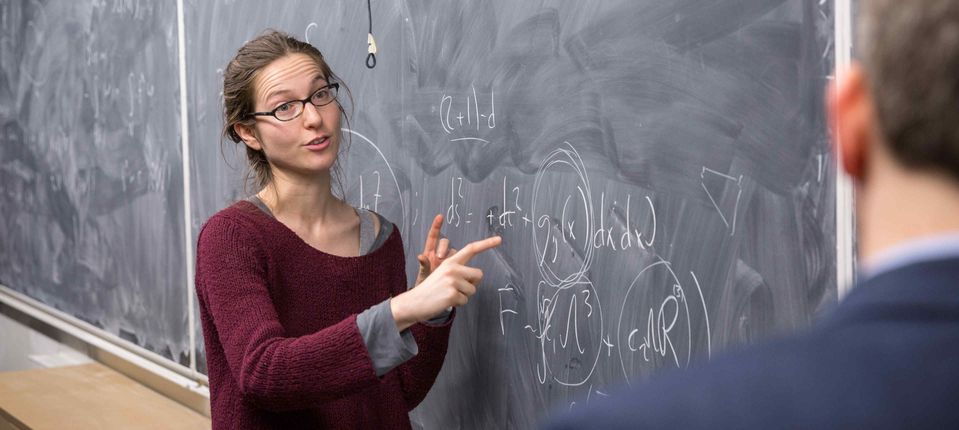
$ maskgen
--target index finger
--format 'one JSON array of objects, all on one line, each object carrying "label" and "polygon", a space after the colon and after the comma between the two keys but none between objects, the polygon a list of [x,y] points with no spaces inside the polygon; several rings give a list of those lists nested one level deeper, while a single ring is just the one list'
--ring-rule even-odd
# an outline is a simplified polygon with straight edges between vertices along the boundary
[{"label": "index finger", "polygon": [[431,251],[436,249],[437,243],[440,237],[441,230],[443,222],[443,214],[437,214],[434,219],[430,228],[424,247],[423,253],[427,254]]},{"label": "index finger", "polygon": [[501,236],[494,236],[481,240],[472,242],[465,246],[447,259],[447,261],[451,260],[460,264],[467,264],[474,256],[500,245],[502,241]]}]

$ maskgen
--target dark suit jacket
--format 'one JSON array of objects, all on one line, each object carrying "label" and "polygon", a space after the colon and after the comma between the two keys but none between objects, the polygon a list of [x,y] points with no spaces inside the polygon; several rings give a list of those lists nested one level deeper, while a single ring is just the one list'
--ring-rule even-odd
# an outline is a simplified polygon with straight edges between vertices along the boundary
[{"label": "dark suit jacket", "polygon": [[879,275],[854,288],[829,316],[801,334],[751,347],[719,357],[697,368],[668,372],[603,401],[593,398],[586,409],[560,418],[547,427],[551,430],[576,429],[873,429],[959,429],[959,259],[945,259],[914,264]]}]

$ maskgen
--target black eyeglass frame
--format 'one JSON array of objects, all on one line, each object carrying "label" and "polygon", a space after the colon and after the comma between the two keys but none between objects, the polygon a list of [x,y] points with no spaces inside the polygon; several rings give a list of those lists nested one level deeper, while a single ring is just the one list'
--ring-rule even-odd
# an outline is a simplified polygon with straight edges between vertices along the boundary
[{"label": "black eyeglass frame", "polygon": [[[255,112],[247,114],[249,117],[258,116],[272,116],[278,120],[278,121],[285,122],[291,121],[301,116],[305,109],[307,103],[313,104],[314,106],[319,107],[325,106],[337,100],[339,85],[339,83],[331,83],[318,89],[312,93],[307,98],[298,100],[290,100],[283,103],[279,106],[271,111],[267,112]],[[276,115],[276,112],[285,105],[293,102],[300,102],[302,106],[300,113],[293,117],[285,120],[280,118]],[[318,105],[311,102],[312,99],[315,94],[326,89],[333,89],[334,95],[329,102]]]}]

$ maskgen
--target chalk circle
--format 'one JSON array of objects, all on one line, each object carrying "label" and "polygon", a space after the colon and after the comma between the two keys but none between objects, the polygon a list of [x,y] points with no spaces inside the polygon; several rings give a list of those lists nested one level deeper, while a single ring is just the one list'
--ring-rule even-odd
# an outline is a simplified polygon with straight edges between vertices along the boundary
[{"label": "chalk circle", "polygon": [[310,30],[318,27],[318,24],[315,22],[311,22],[306,28],[304,34],[304,39],[305,43],[310,44],[311,44],[309,35],[310,35]]},{"label": "chalk circle", "polygon": [[[540,166],[535,177],[531,205],[534,227],[532,228],[533,246],[538,269],[544,281],[552,287],[559,288],[571,285],[583,279],[592,262],[593,248],[589,239],[592,235],[592,218],[593,208],[588,176],[584,162],[574,147],[568,142],[564,142],[568,148],[559,148],[549,153]],[[551,257],[552,253],[549,248],[550,235],[555,236],[555,228],[562,230],[568,226],[555,226],[554,220],[561,220],[564,209],[571,212],[577,211],[584,212],[585,220],[577,220],[585,223],[585,229],[575,228],[586,233],[579,238],[582,242],[579,266],[571,270],[563,270],[561,264],[554,264]],[[546,189],[557,184],[552,179],[551,171],[560,175],[559,168],[569,168],[575,176],[575,185],[568,190],[567,198],[560,203],[549,196],[540,196]],[[550,202],[556,204],[552,211],[546,209]],[[574,210],[569,210],[569,206],[573,206]]]},{"label": "chalk circle", "polygon": [[[681,367],[689,366],[692,355],[692,326],[687,293],[668,262],[660,259],[642,269],[633,280],[626,291],[617,324],[615,341],[622,371],[628,385],[634,380],[651,376],[658,368],[672,363]],[[652,327],[650,327],[650,312],[652,312]],[[667,336],[672,331],[676,339]]]},{"label": "chalk circle", "polygon": [[[363,178],[362,190],[363,194],[362,202],[364,207],[368,206],[371,211],[376,204],[376,212],[383,216],[398,226],[402,235],[407,236],[409,232],[409,228],[407,212],[403,194],[394,171],[392,167],[381,150],[371,139],[360,133],[347,128],[342,128],[342,132],[351,134],[360,139],[353,139],[348,153],[342,152],[338,160],[342,163],[345,198],[348,203],[355,207],[360,207],[360,178]],[[379,196],[378,201],[374,195],[379,183]]]},{"label": "chalk circle", "polygon": [[537,316],[540,329],[538,344],[541,362],[554,381],[564,386],[580,386],[590,379],[595,370],[604,347],[603,337],[605,333],[603,313],[597,292],[592,282],[585,278],[578,282],[558,289],[540,282],[537,289]]}]

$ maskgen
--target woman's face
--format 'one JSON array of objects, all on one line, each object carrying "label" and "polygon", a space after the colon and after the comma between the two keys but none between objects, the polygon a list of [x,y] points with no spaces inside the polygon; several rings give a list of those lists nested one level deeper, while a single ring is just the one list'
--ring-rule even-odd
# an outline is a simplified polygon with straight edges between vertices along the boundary
[{"label": "woman's face", "polygon": [[313,178],[319,175],[329,175],[330,169],[336,160],[339,144],[341,112],[337,101],[318,107],[309,102],[303,106],[299,101],[310,97],[320,89],[329,84],[320,68],[313,59],[303,54],[290,54],[276,60],[260,71],[254,82],[254,108],[256,112],[269,112],[279,108],[283,109],[304,107],[302,113],[290,121],[281,121],[272,115],[255,116],[256,122],[253,127],[239,126],[236,131],[250,148],[264,151],[275,177],[279,174]]}]

